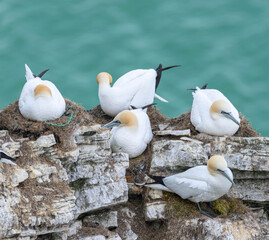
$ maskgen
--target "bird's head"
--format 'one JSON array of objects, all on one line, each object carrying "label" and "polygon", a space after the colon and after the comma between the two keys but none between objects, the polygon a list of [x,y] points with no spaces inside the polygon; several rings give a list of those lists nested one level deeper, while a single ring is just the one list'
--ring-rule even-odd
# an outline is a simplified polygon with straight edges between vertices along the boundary
[{"label": "bird's head", "polygon": [[99,85],[103,84],[110,85],[112,82],[112,77],[109,73],[103,72],[102,72],[97,75],[97,79],[96,80]]},{"label": "bird's head", "polygon": [[218,100],[214,102],[213,102],[209,110],[211,115],[214,119],[217,115],[219,117],[223,117],[227,118],[231,120],[238,125],[240,125],[240,123],[233,115],[231,111],[231,104],[224,100]]},{"label": "bird's head", "polygon": [[208,171],[209,171],[211,175],[215,176],[219,174],[224,176],[226,178],[233,184],[234,184],[233,179],[233,175],[232,177],[230,173],[228,170],[227,163],[223,156],[219,155],[214,155],[208,160],[207,165]]},{"label": "bird's head", "polygon": [[46,97],[44,98],[51,97],[52,97],[52,93],[50,89],[50,88],[45,85],[41,84],[40,84],[36,86],[34,90],[34,95],[36,99],[42,97]]},{"label": "bird's head", "polygon": [[125,111],[120,112],[111,122],[103,126],[105,128],[110,128],[115,126],[119,126],[132,127],[137,127],[138,125],[138,121],[136,116],[132,111],[128,110],[123,110]]}]

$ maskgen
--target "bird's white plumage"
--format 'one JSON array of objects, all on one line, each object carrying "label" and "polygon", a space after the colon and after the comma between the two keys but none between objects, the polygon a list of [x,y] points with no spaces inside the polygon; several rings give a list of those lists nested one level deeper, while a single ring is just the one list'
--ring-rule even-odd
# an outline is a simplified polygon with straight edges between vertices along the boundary
[{"label": "bird's white plumage", "polygon": [[195,92],[193,92],[193,101],[191,113],[191,122],[199,132],[207,133],[208,134],[220,136],[225,135],[231,135],[235,134],[239,127],[236,123],[220,114],[211,114],[210,109],[213,103],[218,100],[224,100],[229,108],[229,111],[238,122],[240,123],[239,113],[233,105],[220,91],[213,89],[200,89],[197,87]]},{"label": "bird's white plumage", "polygon": [[[184,199],[188,199],[194,202],[207,202],[215,200],[227,193],[230,188],[233,184],[227,179],[221,175],[212,176],[209,172],[206,166],[198,166],[185,171],[185,172],[174,175],[168,177],[163,180],[166,186],[167,187],[180,196]],[[230,170],[229,171],[232,177],[232,174]]]},{"label": "bird's white plumage", "polygon": [[[187,171],[173,175],[163,178],[163,182],[165,186],[158,184],[148,184],[144,186],[156,189],[166,190],[165,187],[169,189],[172,192],[176,193],[184,199],[188,199],[194,202],[208,202],[213,201],[219,198],[228,192],[232,184],[226,177],[216,171],[213,174],[209,171],[207,166],[199,166],[188,169]],[[231,180],[233,180],[233,175],[230,169],[226,167],[225,171]]]},{"label": "bird's white plumage", "polygon": [[[19,100],[19,108],[21,113],[24,117],[32,120],[41,121],[54,120],[62,116],[65,111],[66,104],[64,99],[59,91],[53,83],[49,81],[40,79],[39,77],[35,77],[28,66],[25,64],[26,72],[26,79],[27,81],[24,86],[21,93]],[[35,89],[40,85],[44,85],[50,89],[51,94],[43,94],[39,96],[35,96]]]},{"label": "bird's white plumage", "polygon": [[[153,69],[144,70],[138,69],[139,70],[134,70],[127,73],[121,77],[114,83],[113,87],[110,86],[110,84],[99,84],[99,90],[98,92],[100,104],[104,112],[110,116],[115,116],[121,111],[129,109],[131,105],[139,108],[148,105],[152,103],[155,96],[155,89],[157,72]],[[159,97],[160,100],[165,101],[165,100]]]},{"label": "bird's white plumage", "polygon": [[123,152],[128,153],[130,158],[133,158],[138,156],[144,152],[146,148],[148,143],[152,140],[152,132],[150,122],[147,114],[141,109],[129,110],[137,118],[138,124],[137,126],[128,126],[122,125],[114,127],[111,131],[110,145],[113,152]]}]

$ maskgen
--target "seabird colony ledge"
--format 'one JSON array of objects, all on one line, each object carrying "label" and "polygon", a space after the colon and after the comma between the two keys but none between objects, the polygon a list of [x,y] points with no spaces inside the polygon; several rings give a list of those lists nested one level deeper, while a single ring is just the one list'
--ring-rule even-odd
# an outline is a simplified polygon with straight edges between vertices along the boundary
[{"label": "seabird colony ledge", "polygon": [[[234,137],[215,137],[197,133],[190,123],[190,113],[183,114],[173,119],[166,118],[153,106],[148,111],[153,129],[154,139],[143,155],[129,161],[127,153],[112,154],[109,145],[109,130],[100,129],[100,124],[105,124],[112,120],[103,113],[99,106],[89,111],[66,99],[66,113],[59,119],[48,123],[28,121],[21,116],[16,102],[3,109],[0,115],[0,139],[1,149],[16,159],[17,166],[0,165],[1,192],[5,195],[0,197],[0,214],[5,217],[0,218],[0,239],[97,239],[139,239],[177,239],[179,235],[183,239],[190,239],[197,235],[209,239],[219,238],[248,239],[266,239],[268,235],[268,209],[269,197],[268,193],[269,163],[269,138],[262,137],[254,131],[244,118],[241,118],[241,128]],[[234,174],[235,185],[226,197],[214,203],[215,212],[218,217],[213,220],[201,215],[192,203],[173,195],[150,190],[144,190],[134,185],[134,181],[143,181],[145,172],[156,175],[170,175],[200,164],[205,164],[209,156],[215,153],[223,153]],[[49,123],[61,125],[69,121],[72,112],[73,114],[70,123],[62,127],[58,127]],[[235,200],[234,197],[242,199],[247,206],[242,204],[241,200]]]}]

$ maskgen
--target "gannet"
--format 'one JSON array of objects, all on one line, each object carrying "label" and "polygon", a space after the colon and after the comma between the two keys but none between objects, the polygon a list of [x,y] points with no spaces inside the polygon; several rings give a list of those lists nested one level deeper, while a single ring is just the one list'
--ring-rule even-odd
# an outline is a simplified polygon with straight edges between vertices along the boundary
[{"label": "gannet", "polygon": [[13,158],[7,155],[4,151],[0,150],[0,162],[1,162],[12,165],[16,165],[17,164],[13,162],[17,161]]},{"label": "gannet", "polygon": [[27,81],[24,86],[21,93],[19,101],[19,109],[21,113],[24,117],[32,120],[41,121],[54,120],[62,116],[65,111],[65,105],[66,107],[65,101],[61,94],[56,87],[52,82],[45,80],[40,79],[48,70],[48,69],[36,76],[33,74],[29,67],[25,63],[26,74],[25,76]]},{"label": "gannet", "polygon": [[199,202],[210,202],[215,200],[219,198],[228,192],[234,182],[233,181],[233,175],[231,171],[227,166],[227,163],[223,157],[219,155],[215,155],[208,159],[207,166],[198,166],[191,168],[184,172],[173,175],[166,177],[147,175],[157,182],[146,184],[136,184],[141,185],[155,189],[158,189],[176,193],[183,199],[188,199],[191,201],[196,203],[198,208],[201,213],[206,215],[212,217],[212,215],[205,211],[201,210]]},{"label": "gannet", "polygon": [[161,63],[157,69],[149,69],[145,70],[141,69],[131,71],[127,73],[121,77],[114,83],[113,87],[110,86],[112,79],[111,75],[105,72],[102,72],[97,75],[97,82],[99,86],[98,94],[101,107],[104,112],[108,115],[114,117],[119,113],[124,110],[128,110],[131,105],[141,108],[141,107],[152,103],[154,98],[157,98],[162,101],[167,102],[167,101],[156,94],[155,92],[159,84],[161,77],[162,71],[175,67],[180,66],[178,65],[164,68],[163,69]]},{"label": "gannet", "polygon": [[194,126],[196,130],[202,133],[206,133],[212,135],[220,136],[227,135],[234,135],[239,128],[240,122],[239,113],[233,105],[220,91],[213,89],[205,89],[206,85],[201,89],[197,87],[193,93],[193,102],[191,112],[191,122]]},{"label": "gannet", "polygon": [[114,127],[111,131],[110,145],[113,152],[123,152],[128,153],[130,158],[134,158],[138,156],[144,152],[146,148],[148,143],[152,140],[152,132],[150,122],[147,113],[144,112],[142,108],[131,110],[125,110],[121,112],[109,123],[102,127],[109,128]]}]

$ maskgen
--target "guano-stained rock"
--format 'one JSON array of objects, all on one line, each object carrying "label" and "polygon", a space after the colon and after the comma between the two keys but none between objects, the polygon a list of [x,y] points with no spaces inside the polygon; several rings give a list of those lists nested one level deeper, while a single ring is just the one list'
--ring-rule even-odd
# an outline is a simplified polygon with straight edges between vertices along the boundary
[{"label": "guano-stained rock", "polygon": [[[266,239],[268,235],[268,216],[262,208],[255,218],[252,212],[235,218],[223,218],[209,219],[204,216],[187,219],[180,217],[176,219],[167,218],[165,210],[167,203],[163,198],[162,191],[151,191],[138,188],[133,181],[129,183],[129,194],[133,200],[122,206],[128,199],[128,189],[125,176],[126,170],[129,166],[129,159],[126,153],[112,154],[109,143],[110,134],[108,130],[100,128],[99,124],[88,126],[77,126],[65,141],[70,144],[70,148],[63,148],[56,135],[52,134],[42,135],[34,141],[32,135],[28,138],[17,138],[5,130],[0,131],[0,147],[11,156],[17,158],[17,167],[0,163],[0,179],[2,196],[0,193],[0,239],[14,239],[30,240],[39,239],[68,240],[91,240],[150,239],[154,235],[156,240],[162,239],[177,240],[179,235],[181,239],[209,239]],[[269,138],[257,137],[253,138],[231,137],[217,137],[200,134],[191,137],[188,131],[184,131],[172,128],[165,123],[159,127],[158,135],[152,141],[152,149],[147,149],[149,154],[132,161],[139,161],[145,157],[152,157],[150,169],[151,174],[167,176],[197,165],[206,164],[210,155],[217,153],[224,154],[229,166],[234,173],[236,185],[231,189],[229,195],[262,206],[268,206],[269,150]],[[84,224],[88,224],[85,215],[92,215],[95,219],[103,218],[102,212],[119,212],[99,223],[106,232],[95,232],[87,231],[83,232]],[[144,232],[140,233],[141,223],[146,225],[153,235],[148,235]],[[104,228],[113,229],[112,232]],[[166,223],[162,225],[164,218]],[[83,225],[81,218],[84,218]]]},{"label": "guano-stained rock", "polygon": [[[69,227],[73,226],[78,216],[83,213],[107,207],[121,203],[126,202],[128,198],[128,190],[124,172],[129,165],[128,155],[123,153],[117,154],[112,154],[109,145],[109,131],[100,131],[98,126],[91,127],[81,127],[75,132],[73,141],[76,145],[70,149],[70,152],[61,150],[57,145],[53,135],[45,135],[40,137],[35,141],[27,139],[21,140],[27,144],[22,146],[19,142],[4,142],[11,140],[7,131],[0,131],[1,148],[14,157],[21,157],[17,166],[5,165],[1,164],[0,181],[4,185],[3,192],[4,196],[0,196],[0,216],[5,216],[0,219],[0,239],[35,239],[38,235],[53,234],[55,239],[65,239],[74,233],[78,226],[71,228],[75,230],[70,231]],[[111,235],[111,239],[120,239],[118,235]],[[74,191],[68,186],[69,182],[74,189]],[[10,174],[6,175],[8,173],[3,169],[7,169]],[[29,147],[26,149],[21,149],[25,146]]]},{"label": "guano-stained rock", "polygon": [[[262,137],[256,138],[228,137],[218,137],[212,138],[212,136],[207,137],[202,134],[195,137],[200,142],[185,141],[181,139],[177,140],[167,140],[157,141],[153,143],[153,148],[152,161],[150,171],[151,174],[155,174],[163,176],[168,176],[198,165],[205,165],[210,155],[221,154],[226,158],[229,168],[233,171],[236,185],[231,190],[230,195],[245,200],[256,202],[269,202],[269,196],[268,192],[269,186],[269,138]],[[211,142],[207,143],[210,138]]]}]

